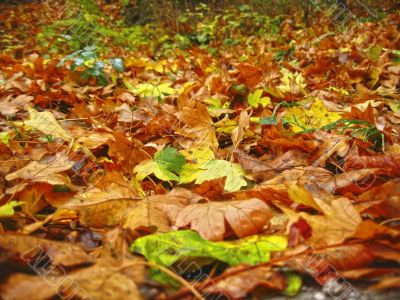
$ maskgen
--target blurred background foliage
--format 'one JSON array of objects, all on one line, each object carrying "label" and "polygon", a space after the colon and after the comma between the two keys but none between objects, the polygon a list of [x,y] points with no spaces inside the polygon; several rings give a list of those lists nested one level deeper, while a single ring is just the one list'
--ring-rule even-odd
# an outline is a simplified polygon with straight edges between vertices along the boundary
[{"label": "blurred background foliage", "polygon": [[[114,45],[134,50],[145,49],[155,56],[172,55],[178,49],[187,50],[195,45],[215,55],[225,47],[233,47],[239,45],[247,48],[251,52],[254,47],[252,40],[258,37],[271,41],[284,42],[290,41],[291,37],[284,34],[284,27],[290,27],[295,30],[315,30],[317,23],[323,33],[340,30],[354,22],[372,22],[385,17],[399,6],[398,1],[392,0],[375,1],[370,0],[214,0],[58,0],[45,2],[58,13],[58,19],[42,27],[37,37],[40,45],[48,49],[50,53],[62,53],[67,54],[96,44],[98,51],[112,51]],[[276,54],[282,59],[290,54],[290,47],[286,51]],[[5,0],[10,4],[19,0]]]}]

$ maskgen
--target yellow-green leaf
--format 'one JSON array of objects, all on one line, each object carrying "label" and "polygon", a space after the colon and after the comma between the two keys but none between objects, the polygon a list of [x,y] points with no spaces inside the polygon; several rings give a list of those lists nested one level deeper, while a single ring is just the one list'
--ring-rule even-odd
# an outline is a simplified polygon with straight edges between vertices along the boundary
[{"label": "yellow-green leaf", "polygon": [[10,136],[10,132],[0,132],[0,142],[8,146],[11,138]]},{"label": "yellow-green leaf", "polygon": [[293,107],[289,108],[286,112],[285,118],[287,122],[291,125],[293,131],[297,133],[306,130],[313,129],[317,129],[336,121],[341,119],[341,115],[336,112],[329,112],[324,105],[320,99],[315,100],[310,109],[305,109],[297,107]]},{"label": "yellow-green leaf", "polygon": [[47,135],[51,135],[57,138],[60,138],[67,141],[72,141],[73,137],[65,130],[62,128],[52,113],[48,111],[39,112],[32,108],[28,108],[29,116],[30,114],[30,119],[24,122],[25,125],[31,128],[39,131]]},{"label": "yellow-green leaf", "polygon": [[244,178],[244,172],[242,168],[239,164],[230,162],[223,160],[211,160],[202,166],[205,170],[197,176],[196,184],[200,184],[207,180],[218,179],[216,178],[227,177],[225,185],[225,190],[228,192],[232,192],[240,190],[240,188],[248,184]]},{"label": "yellow-green leaf", "polygon": [[11,201],[2,206],[0,206],[0,218],[3,217],[8,217],[13,215],[14,213],[14,208],[22,204],[23,203],[15,201]]},{"label": "yellow-green leaf", "polygon": [[145,97],[158,97],[162,98],[166,95],[171,95],[176,93],[176,90],[173,88],[171,88],[171,83],[166,82],[168,83],[163,83],[158,85],[150,84],[152,83],[147,83],[139,84],[131,89],[129,90],[132,92],[138,95]]},{"label": "yellow-green leaf", "polygon": [[271,102],[269,97],[262,97],[263,89],[257,89],[254,93],[250,93],[248,97],[248,102],[252,107],[256,108],[260,105],[264,108]]}]

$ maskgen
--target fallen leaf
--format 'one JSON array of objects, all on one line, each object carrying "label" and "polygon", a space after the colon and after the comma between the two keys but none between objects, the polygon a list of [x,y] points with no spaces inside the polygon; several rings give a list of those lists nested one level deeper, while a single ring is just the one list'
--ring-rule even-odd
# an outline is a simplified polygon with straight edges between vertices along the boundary
[{"label": "fallen leaf", "polygon": [[17,179],[22,179],[29,180],[32,182],[43,182],[48,183],[54,185],[63,185],[72,186],[67,176],[58,173],[71,169],[75,162],[71,161],[67,155],[61,152],[54,156],[45,158],[38,162],[36,161],[32,161],[25,166],[25,167],[7,175],[5,180],[11,181]]},{"label": "fallen leaf", "polygon": [[1,206],[0,207],[0,218],[4,217],[8,217],[13,215],[14,213],[14,208],[19,206],[23,203],[21,203],[17,201],[11,201]]},{"label": "fallen leaf", "polygon": [[218,179],[216,178],[226,177],[225,188],[226,191],[230,192],[239,190],[242,187],[248,184],[244,178],[244,173],[240,165],[235,163],[231,163],[227,161],[223,160],[211,160],[201,166],[204,171],[199,173],[195,182],[196,184],[200,184],[207,180]]},{"label": "fallen leaf", "polygon": [[386,277],[382,279],[376,284],[370,287],[369,289],[372,290],[377,290],[394,289],[398,289],[400,286],[400,276],[393,276],[389,277]]},{"label": "fallen leaf", "polygon": [[223,239],[227,229],[225,223],[227,223],[237,236],[242,237],[260,232],[272,216],[269,208],[263,201],[256,199],[250,199],[242,201],[210,202],[203,204],[193,204],[186,207],[179,213],[175,225],[179,227],[183,227],[190,226],[190,228],[200,233],[203,238],[213,241],[219,241]]},{"label": "fallen leaf", "polygon": [[[165,266],[171,266],[185,260],[197,258],[207,258],[211,260],[217,260],[232,265],[236,265],[242,263],[253,265],[263,262],[269,261],[271,252],[282,251],[286,249],[287,243],[286,237],[278,236],[253,236],[235,241],[216,242],[212,242],[205,240],[197,233],[193,231],[173,231],[168,233],[149,235],[138,239],[131,245],[131,250],[139,253],[145,256],[150,261]],[[163,274],[159,273],[154,277],[162,281],[168,280]],[[177,270],[178,273],[183,271]]]},{"label": "fallen leaf", "polygon": [[315,197],[316,204],[321,208],[323,215],[313,215],[303,212],[298,213],[286,208],[280,206],[284,213],[288,215],[290,219],[297,220],[298,218],[302,218],[312,227],[312,234],[309,240],[312,245],[316,247],[321,247],[321,246],[338,244],[353,236],[357,230],[357,228],[362,221],[360,215],[348,199],[344,198],[340,198],[332,201],[329,205]]},{"label": "fallen leaf", "polygon": [[28,263],[33,259],[47,255],[50,259],[52,265],[59,265],[67,267],[87,264],[93,262],[93,258],[86,253],[79,245],[69,243],[36,238],[32,236],[16,235],[0,234],[0,248],[4,251],[25,262]]},{"label": "fallen leaf", "polygon": [[235,65],[238,74],[237,77],[238,82],[243,83],[245,83],[248,87],[252,87],[256,85],[261,81],[263,74],[262,70],[252,65],[244,63],[240,63]]},{"label": "fallen leaf", "polygon": [[[42,276],[35,276],[21,273],[17,273],[8,278],[7,282],[0,287],[0,292],[3,299],[27,299],[35,295],[35,299],[39,300],[52,298],[56,296],[65,297],[73,297],[81,299],[111,299],[120,300],[128,298],[133,299],[141,299],[141,296],[136,285],[130,277],[129,273],[125,274],[119,266],[114,266],[100,263],[95,265],[66,274],[60,269],[46,270],[38,267],[37,272]],[[65,280],[67,275],[68,280]]]}]

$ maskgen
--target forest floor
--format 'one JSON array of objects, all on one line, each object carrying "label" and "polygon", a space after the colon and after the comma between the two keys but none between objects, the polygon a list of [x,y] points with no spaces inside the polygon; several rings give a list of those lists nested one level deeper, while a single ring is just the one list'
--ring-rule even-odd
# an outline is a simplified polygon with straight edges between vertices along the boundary
[{"label": "forest floor", "polygon": [[169,10],[163,23],[125,26],[121,1],[86,1],[25,1],[0,5],[0,299],[313,299],[317,300],[344,299],[400,299],[400,19],[398,11],[383,11],[333,20],[328,7],[314,7],[307,26],[300,12],[290,15],[268,16],[246,5],[214,14],[204,5],[174,18]]}]

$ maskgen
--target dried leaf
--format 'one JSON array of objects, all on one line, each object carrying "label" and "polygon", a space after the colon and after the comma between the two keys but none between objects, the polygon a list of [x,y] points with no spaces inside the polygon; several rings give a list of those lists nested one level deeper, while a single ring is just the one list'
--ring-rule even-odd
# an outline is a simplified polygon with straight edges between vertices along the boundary
[{"label": "dried leaf", "polygon": [[242,237],[260,232],[272,216],[270,209],[265,203],[257,199],[251,199],[243,201],[211,202],[203,204],[195,204],[185,207],[178,215],[175,226],[182,227],[190,226],[190,228],[200,233],[202,237],[208,240],[215,241],[222,241],[227,230],[225,223],[226,221],[237,236]]}]

